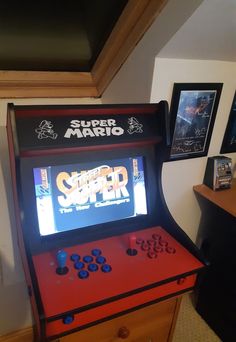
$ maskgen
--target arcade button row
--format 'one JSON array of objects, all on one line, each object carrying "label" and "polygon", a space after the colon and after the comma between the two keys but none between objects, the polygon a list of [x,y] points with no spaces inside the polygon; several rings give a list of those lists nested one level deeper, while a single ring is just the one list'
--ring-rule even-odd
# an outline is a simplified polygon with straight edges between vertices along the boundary
[{"label": "arcade button row", "polygon": [[[140,251],[147,252],[147,256],[152,259],[157,257],[159,253],[166,252],[170,254],[176,254],[176,249],[170,246],[168,242],[162,238],[160,234],[153,234],[151,238],[149,239],[136,238],[136,236],[132,235],[129,238],[129,247],[127,250],[127,254],[130,256],[134,256],[138,254],[137,246]],[[80,255],[75,253],[70,256],[70,260],[74,263],[74,268],[79,271],[77,276],[81,279],[85,279],[89,277],[89,272],[94,272],[98,271],[100,265],[102,271],[106,273],[110,272],[112,269],[110,265],[106,264],[106,258],[102,255],[102,251],[99,249],[94,249],[91,251],[91,255],[85,255],[82,259]],[[63,324],[71,324],[74,320],[74,315],[67,315],[62,320]],[[87,264],[87,271],[85,268]],[[59,251],[64,253],[64,251]]]},{"label": "arcade button row", "polygon": [[[127,253],[129,256],[133,256],[137,255],[139,251],[146,252],[148,257],[152,259],[157,258],[160,253],[166,252],[169,254],[176,254],[176,249],[169,245],[168,241],[164,240],[160,234],[152,234],[151,238],[147,239],[140,238],[136,238],[136,236],[131,234],[129,237],[129,248],[127,249]],[[106,263],[106,258],[102,255],[102,251],[97,248],[91,250],[91,255],[86,255],[82,257],[78,254],[74,253],[70,256],[70,260],[74,262],[74,268],[79,271],[77,276],[81,279],[85,279],[89,277],[90,273],[96,272],[100,269],[102,272],[107,273],[111,272],[112,268],[109,264]],[[67,254],[64,250],[60,250],[57,254],[57,260],[58,266],[55,272],[59,275],[63,275],[67,274],[69,270],[67,266],[66,267]]]},{"label": "arcade button row", "polygon": [[[99,270],[100,269],[103,273],[108,273],[112,271],[112,267],[108,264],[106,262],[106,258],[100,254],[103,252],[99,249],[94,249],[91,251],[91,255],[86,255],[82,257],[78,254],[74,253],[70,256],[70,260],[75,263],[74,264],[74,268],[79,271],[77,276],[81,279],[85,279],[89,277],[90,273],[91,272],[95,272]],[[57,254],[57,258],[58,266],[56,270],[57,275],[62,275],[67,274],[69,270],[67,266],[66,267],[67,254],[64,250],[60,250]]]},{"label": "arcade button row", "polygon": [[[157,258],[159,253],[167,252],[169,254],[175,254],[177,250],[173,247],[169,245],[168,241],[164,240],[160,234],[153,234],[151,238],[149,239],[145,239],[133,237],[130,240],[130,247],[127,251],[127,254],[132,256],[137,255],[139,249],[141,251],[146,252],[148,257],[152,259]],[[134,245],[134,241],[136,245],[135,247]],[[138,245],[138,249],[137,248]]]}]

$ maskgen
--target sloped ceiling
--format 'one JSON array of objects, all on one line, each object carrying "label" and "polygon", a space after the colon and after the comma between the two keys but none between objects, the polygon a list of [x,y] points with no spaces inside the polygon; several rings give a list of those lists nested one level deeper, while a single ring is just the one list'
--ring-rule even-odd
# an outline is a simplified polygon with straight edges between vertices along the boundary
[{"label": "sloped ceiling", "polygon": [[170,58],[191,59],[224,60],[222,61],[236,61],[236,0],[204,0],[202,3],[192,15],[159,53],[158,57]]},{"label": "sloped ceiling", "polygon": [[55,7],[51,2],[45,3],[34,2],[25,7],[23,3],[1,2],[0,7],[0,97],[99,97],[143,35],[168,2],[174,0],[78,0],[74,2],[58,3]]},{"label": "sloped ceiling", "polygon": [[91,69],[96,59],[128,1],[129,0],[79,0],[71,2],[64,2],[55,6],[55,2],[41,2],[33,1],[27,4],[26,9],[21,2],[17,2],[13,5],[11,1],[2,1],[0,5],[0,46],[5,48],[0,48],[0,70],[19,70],[42,71],[72,71],[89,72]]},{"label": "sloped ceiling", "polygon": [[[73,12],[67,13],[61,6],[55,9],[49,4],[48,14],[41,3],[25,10],[21,4],[14,7],[12,2],[3,2],[0,6],[0,97],[84,97],[88,96],[97,97],[101,95],[133,49],[154,20],[161,18],[163,9],[171,3],[176,4],[176,10],[184,11],[185,0],[122,0],[78,0]],[[236,61],[236,0],[187,0],[195,10],[189,18],[171,38],[157,55],[160,57],[171,58],[202,59]],[[102,19],[104,14],[100,13],[98,9],[102,1],[107,6],[106,17],[112,17],[108,24],[108,31],[95,23],[98,17]],[[92,29],[85,30],[89,33],[89,43],[80,39],[80,44],[75,44],[74,34],[83,37],[82,30],[78,29],[81,23],[84,30],[86,23],[92,23]],[[38,22],[33,21],[30,13],[38,8]],[[84,54],[79,61],[76,54],[81,50],[81,44],[85,45]],[[60,44],[55,48],[54,42],[58,39],[66,44],[60,51]],[[36,55],[31,59],[27,58],[33,44]],[[50,30],[56,27],[60,35],[55,38]],[[111,3],[118,5],[118,12],[111,12]],[[45,43],[46,48],[40,52],[40,44],[42,39]],[[98,32],[101,38],[100,43],[95,38],[94,32]],[[70,23],[80,17],[77,27]],[[26,39],[24,45],[20,44],[19,36]],[[170,13],[170,20],[174,19],[175,13]],[[67,58],[70,64],[63,64]],[[113,26],[113,31],[109,36],[109,33]],[[54,58],[49,54],[54,52]],[[29,29],[33,24],[34,30]],[[86,57],[89,61],[85,61]]]}]

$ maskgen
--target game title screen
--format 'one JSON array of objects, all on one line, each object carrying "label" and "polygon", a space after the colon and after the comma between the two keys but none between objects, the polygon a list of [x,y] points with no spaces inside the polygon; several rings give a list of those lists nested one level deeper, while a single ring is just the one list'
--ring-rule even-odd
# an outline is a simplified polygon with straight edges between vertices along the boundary
[{"label": "game title screen", "polygon": [[56,233],[99,224],[147,214],[147,209],[143,157],[137,157],[95,162],[73,164],[42,167],[33,169],[37,209],[40,235],[45,236]]}]

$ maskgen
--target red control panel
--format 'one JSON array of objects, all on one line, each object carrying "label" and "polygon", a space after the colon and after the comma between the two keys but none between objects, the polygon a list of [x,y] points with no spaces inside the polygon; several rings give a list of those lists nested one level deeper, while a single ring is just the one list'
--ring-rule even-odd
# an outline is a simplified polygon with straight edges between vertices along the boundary
[{"label": "red control panel", "polygon": [[[118,302],[126,301],[128,296],[135,298],[134,303],[130,302],[130,306],[153,300],[159,297],[167,296],[172,293],[180,291],[180,283],[172,278],[191,273],[203,267],[202,263],[193,256],[161,227],[156,227],[118,236],[66,248],[62,251],[67,254],[67,259],[63,267],[67,268],[66,272],[57,272],[58,268],[57,251],[49,252],[34,256],[33,260],[44,310],[46,318],[53,321],[55,317],[77,310],[84,313],[90,309],[94,320],[102,305],[112,306],[117,311],[121,310],[117,306]],[[182,284],[183,288],[190,288],[194,286],[195,276],[190,275],[187,279],[186,284]]]}]

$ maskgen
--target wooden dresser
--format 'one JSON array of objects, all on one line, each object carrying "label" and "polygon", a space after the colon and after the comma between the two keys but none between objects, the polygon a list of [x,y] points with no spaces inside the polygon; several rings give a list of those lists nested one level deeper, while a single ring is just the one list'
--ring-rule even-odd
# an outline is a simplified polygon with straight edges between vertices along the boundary
[{"label": "wooden dresser", "polygon": [[118,342],[123,340],[129,342],[170,342],[172,338],[181,300],[181,297],[176,297],[143,308],[121,316],[111,320],[66,336],[59,339],[60,342],[90,342],[94,341],[103,342]]}]

